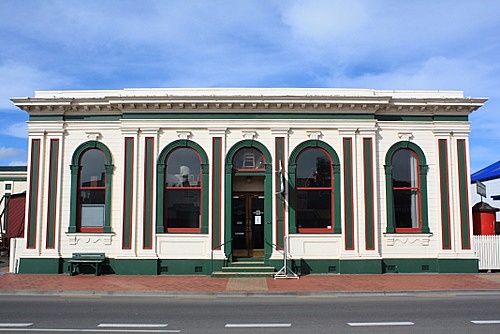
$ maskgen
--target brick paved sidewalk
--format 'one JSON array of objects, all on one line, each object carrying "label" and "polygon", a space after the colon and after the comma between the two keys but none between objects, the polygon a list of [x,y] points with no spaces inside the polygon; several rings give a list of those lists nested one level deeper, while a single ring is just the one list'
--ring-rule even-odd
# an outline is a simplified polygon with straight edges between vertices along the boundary
[{"label": "brick paved sidewalk", "polygon": [[122,276],[106,275],[102,276],[84,275],[71,276],[65,275],[41,275],[0,273],[0,293],[37,292],[53,293],[66,292],[107,293],[170,293],[174,294],[191,293],[278,293],[283,294],[292,293],[305,294],[310,293],[319,294],[323,293],[376,292],[451,291],[500,291],[500,274],[391,274],[369,275],[312,275],[304,276],[298,279],[248,278],[214,278],[207,276]]}]

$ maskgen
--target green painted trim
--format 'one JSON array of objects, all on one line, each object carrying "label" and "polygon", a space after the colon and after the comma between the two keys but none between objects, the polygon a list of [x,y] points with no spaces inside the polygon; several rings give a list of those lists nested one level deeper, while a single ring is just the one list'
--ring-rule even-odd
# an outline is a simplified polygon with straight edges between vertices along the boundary
[{"label": "green painted trim", "polygon": [[112,175],[114,170],[114,166],[112,163],[112,156],[111,152],[105,144],[97,141],[87,141],[78,146],[74,152],[72,158],[72,162],[70,166],[71,174],[71,188],[70,211],[70,218],[69,222],[68,233],[73,233],[77,232],[78,210],[78,198],[79,196],[78,191],[79,173],[81,168],[80,163],[80,159],[83,153],[88,149],[98,149],[102,151],[106,157],[105,172],[106,173],[105,178],[106,181],[105,186],[105,218],[103,230],[103,233],[111,233],[110,216],[111,218],[111,205]]},{"label": "green painted trim", "polygon": [[159,273],[161,275],[211,275],[213,267],[215,271],[221,265],[221,261],[216,261],[215,260],[213,264],[210,260],[196,259],[191,260],[179,259],[160,259],[158,267]]},{"label": "green painted trim", "polygon": [[299,259],[291,261],[291,269],[296,273],[300,275],[319,274],[382,274],[382,260],[378,259],[368,260],[350,260],[328,259],[319,260],[313,259]]},{"label": "green painted trim", "polygon": [[363,138],[363,150],[364,190],[365,212],[365,244],[366,250],[375,250],[375,227],[374,206],[375,208],[374,199],[374,176],[373,163],[374,159],[373,154],[373,142],[372,138]]},{"label": "green painted trim", "polygon": [[276,239],[275,243],[278,249],[282,250],[284,247],[285,225],[284,217],[285,215],[285,202],[286,198],[284,186],[285,152],[284,153],[285,146],[284,148],[285,137],[277,137],[275,140],[275,155],[278,160],[276,162],[275,172],[276,202]]},{"label": "green painted trim", "polygon": [[448,160],[448,143],[447,139],[438,139],[439,159],[439,173],[440,183],[441,215],[442,237],[442,248],[447,250],[451,249],[451,238],[450,217],[449,184],[448,167],[449,169]]},{"label": "green painted trim", "polygon": [[420,206],[421,210],[420,214],[421,224],[421,228],[420,233],[430,233],[428,222],[428,213],[427,178],[428,167],[424,153],[420,147],[414,143],[409,141],[402,141],[394,144],[388,151],[386,155],[384,169],[385,167],[386,183],[386,198],[387,224],[386,233],[395,233],[395,230],[393,218],[392,171],[392,157],[395,152],[400,149],[409,149],[416,153],[419,161],[419,176],[420,184],[419,182],[420,194]]},{"label": "green painted trim", "polygon": [[302,275],[315,274],[371,274],[394,273],[478,273],[478,260],[474,259],[439,259],[433,258],[407,259],[409,258],[393,259],[387,259],[361,260],[350,260],[328,259],[323,260],[299,259],[291,261],[291,269],[298,274]]},{"label": "green painted trim", "polygon": [[212,168],[212,249],[221,249],[221,237],[222,225],[221,227],[222,211],[221,203],[222,195],[222,137],[214,137],[212,140],[212,161],[213,159]]},{"label": "green painted trim", "polygon": [[133,209],[133,205],[134,181],[133,183],[134,175],[134,137],[126,137],[124,140],[124,178],[123,211],[123,217],[122,240],[122,249],[131,249]]},{"label": "green painted trim", "polygon": [[416,122],[431,122],[435,119],[434,118],[433,116],[419,116],[399,115],[375,115],[375,119],[378,121],[391,121],[391,122],[395,121]]},{"label": "green painted trim", "polygon": [[58,187],[58,180],[59,158],[59,139],[51,139],[50,144],[50,155],[49,170],[48,193],[49,198],[48,203],[47,227],[46,236],[46,249],[55,249],[55,240],[56,218],[57,209]]},{"label": "green painted trim", "polygon": [[12,181],[25,182],[27,181],[27,177],[0,177],[0,182],[3,182],[8,181],[6,182]]},{"label": "green painted trim", "polygon": [[278,113],[274,112],[264,113],[251,113],[246,110],[239,112],[218,113],[211,110],[212,111],[206,113],[194,112],[196,113],[186,112],[182,113],[176,112],[148,113],[150,114],[138,113],[129,113],[123,114],[123,119],[168,119],[175,120],[179,119],[186,120],[224,119],[237,120],[245,119],[252,120],[295,120],[293,119],[304,120],[317,119],[315,120],[336,119],[343,120],[347,119],[366,120],[371,120],[375,119],[374,114],[324,113],[304,113],[300,112],[294,113]]},{"label": "green painted trim", "polygon": [[478,273],[478,259],[451,259],[421,258],[419,259],[383,259],[383,273],[425,273],[427,272],[432,273]]},{"label": "green painted trim", "polygon": [[273,182],[272,173],[272,157],[266,146],[259,142],[254,140],[246,139],[235,144],[230,148],[226,155],[225,164],[225,186],[226,186],[224,194],[225,219],[224,224],[225,228],[224,239],[224,244],[229,245],[228,247],[225,247],[225,253],[228,258],[231,259],[232,247],[230,244],[232,239],[232,225],[231,221],[232,217],[232,211],[233,171],[232,164],[233,158],[237,151],[243,148],[249,147],[253,147],[259,150],[264,155],[265,161],[264,194],[264,218],[265,226],[264,230],[265,258],[267,259],[271,256],[273,247],[272,232],[273,224],[267,224],[267,222],[272,222],[272,210],[273,199],[272,186]]},{"label": "green painted trim", "polygon": [[331,146],[324,142],[319,140],[308,140],[301,143],[294,149],[290,155],[288,168],[289,180],[289,234],[297,234],[295,205],[296,199],[295,181],[296,175],[296,164],[298,156],[304,149],[311,148],[321,148],[327,152],[332,160],[333,178],[333,192],[334,200],[333,217],[334,223],[333,234],[342,234],[341,221],[341,200],[340,191],[341,187],[340,176],[340,160],[335,150]]},{"label": "green painted trim", "polygon": [[450,259],[442,260],[438,260],[439,270],[440,273],[479,273],[479,261],[476,259]]},{"label": "green painted trim", "polygon": [[375,115],[375,119],[378,121],[391,121],[396,122],[394,121],[417,122],[426,122],[445,121],[460,122],[464,122],[468,121],[468,115],[436,115],[432,116],[426,115],[417,116],[401,115]]},{"label": "green painted trim", "polygon": [[[371,274],[394,273],[478,273],[478,259],[444,259],[428,258],[410,259],[406,258],[394,259],[389,259],[354,260],[325,259],[321,260],[311,259],[298,259],[289,261],[290,268],[299,275],[320,274]],[[195,260],[175,259],[112,259],[108,259],[102,274],[131,275],[209,275],[214,271],[218,271],[225,265],[225,261],[219,260],[193,259]],[[20,258],[18,270],[19,274],[52,274],[69,273],[69,259],[51,258]],[[282,261],[276,260],[270,260],[267,264],[279,269],[282,265]]]},{"label": "green painted trim", "polygon": [[37,122],[44,121],[58,122],[65,121],[69,121],[74,122],[78,121],[87,122],[106,122],[119,121],[123,118],[121,114],[119,115],[29,115],[29,121]]},{"label": "green painted trim", "polygon": [[382,269],[381,260],[340,260],[339,263],[340,268],[339,272],[342,274],[382,274]]},{"label": "green painted trim", "polygon": [[166,169],[167,157],[172,151],[178,148],[190,148],[196,151],[199,155],[201,159],[202,178],[201,203],[202,210],[201,227],[201,234],[208,234],[208,211],[209,213],[208,202],[209,174],[208,163],[208,157],[203,148],[198,144],[192,141],[184,139],[180,139],[169,143],[161,152],[157,160],[157,194],[156,192],[157,202],[156,233],[165,233],[164,222],[164,202]]},{"label": "green painted trim", "polygon": [[0,173],[5,172],[27,172],[27,166],[0,166]]},{"label": "green painted trim", "polygon": [[105,268],[103,274],[130,275],[158,275],[158,259],[116,259],[110,258],[107,262],[107,268]]},{"label": "green painted trim", "polygon": [[36,232],[38,213],[38,198],[40,178],[40,168],[41,146],[41,139],[32,139],[31,144],[31,150],[30,183],[30,187],[28,205],[27,243],[27,248],[32,249],[36,248]]},{"label": "green painted trim", "polygon": [[65,115],[63,118],[64,121],[68,121],[75,122],[73,121],[93,122],[108,122],[119,121],[122,119],[122,115]]},{"label": "green painted trim", "polygon": [[374,115],[373,113],[363,114],[341,113],[306,113],[302,112],[292,113],[288,112],[279,114],[275,113],[251,113],[241,112],[215,113],[211,111],[210,113],[183,113],[179,112],[165,113],[129,113],[114,115],[29,115],[29,121],[80,121],[84,122],[99,121],[118,121],[122,119],[221,119],[296,119],[300,120],[309,119],[331,119],[346,120],[344,119],[370,120],[374,119],[378,121],[402,121],[421,122],[444,121],[463,122],[468,120],[468,116],[460,115],[409,116],[407,115]]},{"label": "green painted trim", "polygon": [[382,273],[420,273],[431,272],[435,273],[438,272],[438,263],[436,258],[418,259],[407,259],[403,258],[393,259],[387,258],[389,259],[383,259],[382,266]]},{"label": "green painted trim", "polygon": [[64,121],[64,116],[62,115],[29,115],[29,121],[32,122],[39,122],[44,121],[57,122]]},{"label": "green painted trim", "polygon": [[449,116],[447,115],[435,115],[434,117],[434,121],[446,121],[461,122],[465,122],[469,121],[469,117],[466,115],[458,115],[454,116],[454,115]]},{"label": "green painted trim", "polygon": [[146,137],[145,142],[144,174],[144,201],[143,238],[143,249],[152,249],[153,245],[153,231],[154,227],[153,208],[154,188],[154,184],[153,180],[154,176],[154,137]]},{"label": "green painted trim", "polygon": [[19,258],[18,273],[21,274],[58,274],[62,272],[62,259],[58,258]]},{"label": "green painted trim", "polygon": [[466,144],[465,139],[457,139],[458,168],[459,193],[460,205],[460,223],[461,239],[462,249],[471,249],[470,234],[470,230],[469,203],[468,199],[469,193],[469,177],[467,168]]},{"label": "green painted trim", "polygon": [[353,190],[354,184],[353,179],[352,138],[343,138],[344,167],[344,213],[345,217],[344,226],[345,236],[344,234],[345,242],[345,250],[355,250],[354,239],[354,215]]}]

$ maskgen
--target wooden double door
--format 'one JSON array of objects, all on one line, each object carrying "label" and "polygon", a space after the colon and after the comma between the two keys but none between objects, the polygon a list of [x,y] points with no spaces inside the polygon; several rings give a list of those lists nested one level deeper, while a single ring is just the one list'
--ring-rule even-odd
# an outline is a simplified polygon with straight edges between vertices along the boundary
[{"label": "wooden double door", "polygon": [[245,193],[234,194],[232,201],[232,235],[233,239],[232,243],[233,257],[238,258],[251,258],[264,256],[264,203],[264,192],[249,192]]}]

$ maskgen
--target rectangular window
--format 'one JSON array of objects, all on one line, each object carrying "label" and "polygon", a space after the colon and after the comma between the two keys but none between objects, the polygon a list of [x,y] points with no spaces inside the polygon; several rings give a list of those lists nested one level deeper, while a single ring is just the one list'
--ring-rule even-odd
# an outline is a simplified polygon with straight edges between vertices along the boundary
[{"label": "rectangular window", "polygon": [[105,204],[82,204],[81,209],[82,210],[81,215],[81,227],[82,231],[93,229],[102,229],[104,225],[105,211]]},{"label": "rectangular window", "polygon": [[166,202],[166,223],[168,232],[199,232],[201,220],[200,199],[200,189],[183,189],[168,189],[166,192],[165,204]]},{"label": "rectangular window", "polygon": [[11,190],[12,188],[12,184],[8,183],[6,183],[5,186],[5,190]]},{"label": "rectangular window", "polygon": [[393,192],[394,212],[394,216],[397,228],[410,228],[414,229],[419,227],[418,224],[418,192],[415,190],[399,190]]},{"label": "rectangular window", "polygon": [[298,190],[297,193],[296,214],[297,226],[300,232],[309,232],[313,233],[318,232],[325,232],[325,229],[332,230],[331,204],[332,198],[332,192],[329,190]]},{"label": "rectangular window", "polygon": [[102,232],[104,226],[105,216],[105,189],[82,189],[80,192],[81,214],[80,219],[80,232]]}]

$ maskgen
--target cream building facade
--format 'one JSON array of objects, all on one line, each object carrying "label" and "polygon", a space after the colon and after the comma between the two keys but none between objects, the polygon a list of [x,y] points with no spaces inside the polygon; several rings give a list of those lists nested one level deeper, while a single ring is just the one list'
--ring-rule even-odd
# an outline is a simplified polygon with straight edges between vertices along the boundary
[{"label": "cream building facade", "polygon": [[486,99],[464,97],[461,91],[395,91],[360,89],[297,89],[265,88],[259,89],[136,89],[81,91],[37,91],[33,97],[11,99],[19,108],[29,113],[29,163],[25,237],[11,251],[19,273],[61,273],[69,271],[68,262],[74,253],[104,253],[108,261],[107,272],[119,274],[210,274],[243,261],[258,260],[279,270],[285,250],[293,271],[301,273],[470,272],[477,272],[477,259],[471,246],[472,225],[469,198],[469,114],[483,105]]}]

